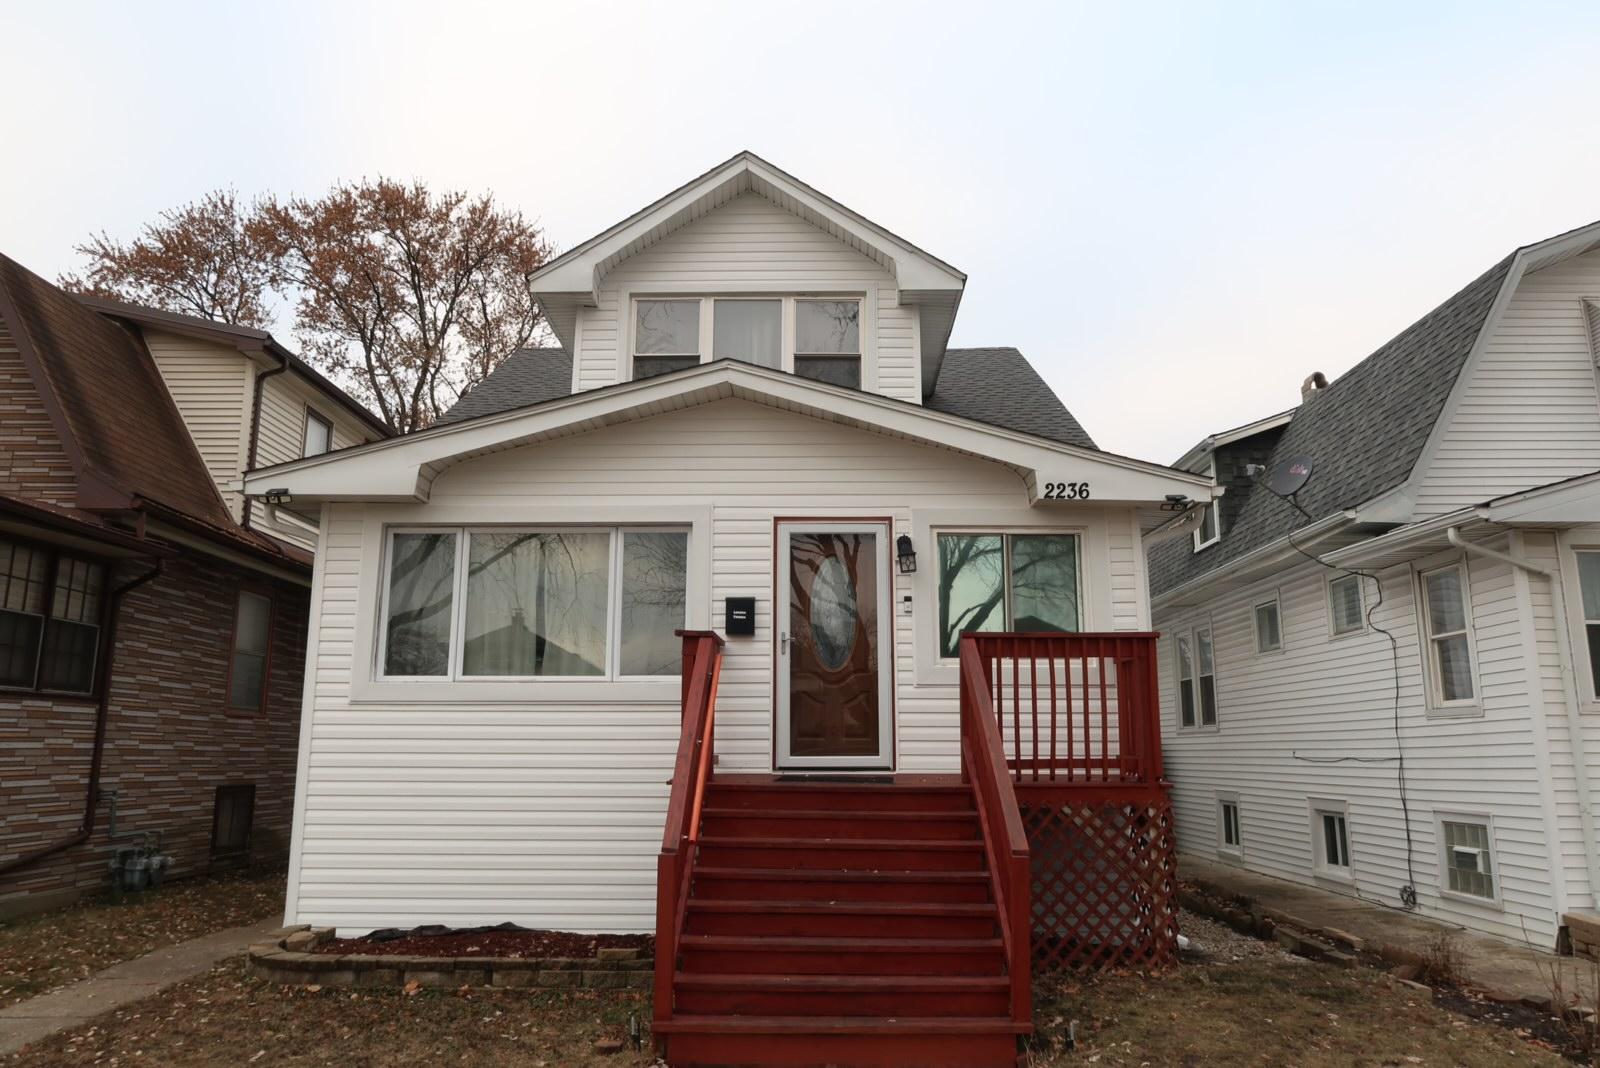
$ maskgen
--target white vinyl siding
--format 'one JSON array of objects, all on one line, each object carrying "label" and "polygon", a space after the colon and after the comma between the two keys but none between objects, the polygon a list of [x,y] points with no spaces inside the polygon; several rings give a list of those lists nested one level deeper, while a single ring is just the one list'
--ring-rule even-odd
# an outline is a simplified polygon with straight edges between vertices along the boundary
[{"label": "white vinyl siding", "polygon": [[146,343],[207,468],[235,520],[242,519],[243,497],[237,490],[225,488],[238,479],[246,464],[248,429],[253,398],[252,362],[232,347],[148,328],[144,333]]},{"label": "white vinyl siding", "polygon": [[[573,389],[581,391],[612,384],[627,378],[634,300],[671,296],[861,296],[862,388],[919,404],[922,399],[917,309],[897,304],[895,279],[882,266],[850,246],[759,195],[748,192],[725,203],[618,264],[601,282],[597,306],[580,309]],[[793,347],[792,324],[786,324],[786,345]]]},{"label": "white vinyl siding", "polygon": [[[301,458],[305,444],[307,408],[312,408],[332,425],[331,449],[337,450],[376,439],[376,434],[291,370],[263,378],[255,467],[264,467]],[[303,548],[315,550],[316,534],[308,525],[283,513],[270,510],[258,500],[252,507],[252,526]]]},{"label": "white vinyl siding", "polygon": [[958,705],[954,671],[918,662],[933,627],[918,631],[935,602],[932,527],[1061,528],[1064,521],[1080,532],[1085,629],[1140,628],[1143,573],[1132,550],[1133,510],[1089,505],[1039,515],[1011,471],[985,461],[732,398],[466,461],[440,472],[425,506],[331,506],[309,670],[312,696],[306,729],[305,817],[289,911],[295,921],[369,927],[433,922],[467,924],[509,921],[557,929],[649,931],[653,928],[655,865],[680,719],[678,682],[666,678],[660,698],[543,696],[540,682],[519,683],[511,698],[462,703],[364,696],[376,646],[356,639],[375,627],[376,562],[363,556],[385,526],[524,521],[625,508],[644,517],[671,510],[694,512],[691,571],[703,560],[705,581],[690,585],[689,624],[721,629],[727,596],[756,598],[756,633],[729,640],[717,697],[718,772],[764,772],[772,769],[774,518],[881,516],[915,540],[920,570],[892,576],[895,604],[910,595],[915,614],[894,613],[895,747],[897,772],[952,772],[958,767]]}]

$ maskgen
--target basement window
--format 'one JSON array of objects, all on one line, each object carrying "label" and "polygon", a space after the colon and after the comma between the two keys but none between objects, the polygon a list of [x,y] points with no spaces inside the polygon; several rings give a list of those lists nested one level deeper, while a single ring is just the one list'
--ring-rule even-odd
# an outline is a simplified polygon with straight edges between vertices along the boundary
[{"label": "basement window", "polygon": [[0,538],[0,687],[84,695],[94,690],[99,650],[104,567],[97,563],[55,552],[42,546]]},{"label": "basement window", "polygon": [[1443,891],[1484,900],[1496,900],[1496,889],[1493,868],[1490,825],[1486,819],[1456,816],[1444,816],[1439,819],[1439,837],[1442,851]]},{"label": "basement window", "polygon": [[1342,803],[1322,802],[1315,805],[1312,815],[1314,846],[1314,870],[1319,875],[1343,879],[1352,878],[1347,810]]},{"label": "basement window", "polygon": [[1242,835],[1238,802],[1236,798],[1219,799],[1219,851],[1239,856],[1242,852]]},{"label": "basement window", "polygon": [[242,862],[248,858],[253,818],[256,788],[254,784],[237,784],[217,787],[215,792],[213,827],[210,854],[213,862]]}]

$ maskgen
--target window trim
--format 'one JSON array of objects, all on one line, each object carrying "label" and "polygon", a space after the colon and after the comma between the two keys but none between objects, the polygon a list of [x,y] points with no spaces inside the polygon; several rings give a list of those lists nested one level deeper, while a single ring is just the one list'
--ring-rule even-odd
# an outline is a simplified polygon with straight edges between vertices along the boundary
[{"label": "window trim", "polygon": [[875,383],[869,387],[869,352],[875,353],[869,319],[875,320],[876,286],[870,285],[860,289],[840,291],[796,291],[788,287],[767,291],[756,288],[740,287],[724,291],[708,290],[687,293],[675,290],[654,291],[643,289],[625,291],[622,295],[627,310],[626,347],[619,381],[635,381],[635,361],[641,354],[649,357],[667,357],[675,354],[642,354],[637,353],[638,304],[642,301],[695,301],[699,303],[698,354],[676,354],[680,359],[696,355],[701,366],[714,361],[715,300],[778,300],[780,304],[780,371],[794,375],[796,356],[826,356],[847,359],[851,354],[796,353],[797,319],[795,302],[805,300],[856,301],[859,306],[858,354],[860,390],[875,391]]},{"label": "window trim", "polygon": [[1591,685],[1579,693],[1581,706],[1587,711],[1600,707],[1600,664],[1595,663],[1589,649],[1588,628],[1591,624],[1584,611],[1582,585],[1582,573],[1579,558],[1583,554],[1600,555],[1600,542],[1591,531],[1582,532],[1583,540],[1564,545],[1565,536],[1558,536],[1558,549],[1565,550],[1560,553],[1560,578],[1563,584],[1562,595],[1565,600],[1568,619],[1568,630],[1574,665],[1581,661],[1585,667],[1583,673]]},{"label": "window trim", "polygon": [[1021,527],[1002,523],[987,527],[967,525],[932,526],[929,533],[934,561],[930,570],[935,592],[929,614],[932,618],[937,665],[954,666],[959,664],[959,640],[957,655],[945,655],[942,647],[943,627],[937,596],[939,578],[938,539],[943,535],[998,536],[1002,539],[1002,561],[1004,584],[1002,603],[1006,625],[1011,625],[1013,582],[1010,566],[1010,538],[1014,536],[1043,536],[1072,537],[1076,540],[1075,569],[1075,583],[1079,631],[1063,633],[1082,633],[1085,629],[1087,601],[1084,584],[1084,557],[1086,549],[1085,530],[1080,527]]},{"label": "window trim", "polygon": [[[1194,552],[1198,552],[1220,542],[1223,534],[1220,511],[1220,498],[1213,498],[1204,507],[1200,522],[1191,533]],[[1214,453],[1209,461],[1209,476],[1214,488],[1217,484],[1217,467]],[[1213,533],[1208,540],[1201,541],[1201,537],[1207,517],[1211,518]]]},{"label": "window trim", "polygon": [[[301,458],[324,455],[335,451],[334,438],[334,424],[331,418],[324,416],[308,403],[304,408],[304,412],[302,424],[302,449]],[[307,437],[312,421],[327,427],[327,448],[321,453],[312,454],[306,452]]]},{"label": "window trim", "polygon": [[[1356,854],[1354,835],[1351,826],[1348,802],[1324,798],[1308,798],[1308,806],[1312,855],[1312,873],[1315,878],[1332,880],[1343,883],[1353,883],[1355,879],[1354,859]],[[1344,831],[1343,851],[1346,864],[1342,866],[1330,865],[1326,860],[1326,843],[1323,826],[1323,815],[1337,816],[1342,820]]]},{"label": "window trim", "polygon": [[[1503,909],[1502,892],[1502,874],[1493,817],[1492,813],[1436,810],[1434,816],[1437,868],[1437,886],[1441,896],[1453,900],[1493,909]],[[1445,822],[1483,826],[1487,833],[1492,869],[1490,874],[1493,896],[1484,897],[1452,889],[1449,885],[1448,852],[1444,826]]]},{"label": "window trim", "polygon": [[[1285,650],[1284,630],[1281,591],[1277,589],[1272,589],[1270,596],[1254,598],[1251,603],[1250,613],[1255,655],[1281,655]],[[1259,610],[1269,604],[1273,606],[1274,612],[1277,622],[1278,639],[1277,644],[1269,648],[1263,648],[1261,641],[1261,634],[1259,622]]]},{"label": "window trim", "polygon": [[[1426,707],[1429,715],[1438,716],[1482,715],[1482,686],[1477,655],[1470,568],[1465,554],[1413,565],[1413,584],[1417,615],[1418,637],[1425,678]],[[1441,667],[1435,655],[1437,643],[1431,628],[1427,588],[1427,577],[1446,570],[1460,571],[1464,631],[1450,632],[1445,636],[1464,635],[1467,646],[1469,675],[1473,690],[1473,697],[1450,700],[1443,699]]]},{"label": "window trim", "polygon": [[[44,553],[48,557],[44,589],[44,610],[40,613],[16,613],[37,616],[40,620],[40,646],[34,662],[33,686],[0,685],[0,694],[39,696],[62,702],[93,703],[98,701],[108,683],[105,671],[113,559],[25,536],[7,533],[0,539]],[[45,629],[53,618],[53,603],[61,556],[70,556],[100,569],[100,606],[93,623],[97,631],[90,688],[82,691],[38,687],[43,655]]]},{"label": "window trim", "polygon": [[[1364,633],[1369,629],[1367,617],[1368,607],[1366,603],[1365,578],[1353,572],[1340,570],[1327,574],[1324,579],[1324,598],[1327,617],[1329,640],[1337,640]],[[1358,625],[1339,631],[1335,607],[1334,585],[1342,581],[1354,581],[1358,595]]]},{"label": "window trim", "polygon": [[[1216,630],[1210,615],[1183,626],[1174,628],[1173,638],[1174,664],[1174,701],[1177,727],[1179,731],[1204,733],[1220,731],[1220,692],[1218,684]],[[1203,690],[1200,681],[1206,676],[1201,673],[1198,636],[1202,631],[1206,632],[1211,649],[1211,672],[1213,700],[1212,722],[1206,723]],[[1183,659],[1179,643],[1185,639],[1189,642],[1194,700],[1195,722],[1187,725],[1183,723],[1182,692],[1183,674]]]},{"label": "window trim", "polygon": [[[620,675],[621,642],[620,623],[622,544],[624,533],[680,533],[686,536],[685,621],[682,627],[688,629],[693,615],[695,531],[694,523],[587,523],[501,524],[468,522],[451,524],[386,524],[382,529],[374,647],[373,683],[388,686],[444,685],[452,688],[496,685],[541,686],[667,683],[678,688],[680,675]],[[604,674],[576,676],[566,675],[525,676],[467,675],[461,670],[466,644],[456,638],[465,633],[466,590],[470,537],[473,533],[488,534],[521,532],[601,533],[608,534],[608,592],[606,612],[606,669]],[[453,533],[456,539],[448,654],[448,675],[390,675],[385,673],[388,630],[389,573],[395,535],[411,533]]]},{"label": "window trim", "polygon": [[[1242,860],[1244,854],[1242,814],[1242,807],[1237,793],[1229,791],[1218,791],[1216,795],[1216,814],[1217,824],[1216,845],[1217,853],[1225,859]],[[1227,840],[1226,809],[1231,806],[1234,811],[1234,828],[1238,839],[1237,843],[1229,844]]]},{"label": "window trim", "polygon": [[[274,641],[277,616],[277,602],[271,587],[260,583],[245,581],[235,587],[232,622],[227,650],[228,666],[224,683],[224,706],[230,714],[252,716],[268,714]],[[234,705],[232,683],[237,654],[239,606],[246,594],[266,599],[268,605],[267,614],[266,644],[258,707]]]}]

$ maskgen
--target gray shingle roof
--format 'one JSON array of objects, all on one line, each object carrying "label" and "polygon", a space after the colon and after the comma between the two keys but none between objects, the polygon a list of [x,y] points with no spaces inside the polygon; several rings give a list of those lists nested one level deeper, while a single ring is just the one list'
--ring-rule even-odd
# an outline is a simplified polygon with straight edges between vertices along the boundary
[{"label": "gray shingle roof", "polygon": [[509,357],[479,385],[465,394],[438,420],[439,424],[451,423],[564,397],[570,395],[572,370],[571,357],[561,347],[538,347],[518,350]]},{"label": "gray shingle roof", "polygon": [[[1017,349],[1008,347],[947,349],[934,393],[926,400],[929,409],[1065,443],[1094,448],[1094,442]],[[438,421],[443,424],[494,414],[567,396],[571,388],[571,357],[561,348],[520,349],[474,389],[465,395]]]},{"label": "gray shingle roof", "polygon": [[947,349],[933,393],[924,402],[931,409],[980,422],[1073,445],[1096,449],[1094,442],[1018,349],[1011,347]]},{"label": "gray shingle roof", "polygon": [[[1501,288],[1514,257],[1510,255],[1301,405],[1274,448],[1269,466],[1300,454],[1313,458],[1314,474],[1297,499],[1318,520],[1362,503],[1403,482],[1411,472]],[[1195,553],[1190,539],[1180,538],[1155,546],[1149,554],[1151,591],[1156,595],[1205,574],[1310,522],[1264,488],[1234,486],[1228,492],[1247,496],[1230,530],[1225,528],[1221,542]]]}]

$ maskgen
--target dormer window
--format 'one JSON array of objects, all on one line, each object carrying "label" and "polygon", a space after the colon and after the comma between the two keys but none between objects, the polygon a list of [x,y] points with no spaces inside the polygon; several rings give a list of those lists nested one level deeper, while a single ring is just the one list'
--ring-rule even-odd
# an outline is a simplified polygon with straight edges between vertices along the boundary
[{"label": "dormer window", "polygon": [[[1214,500],[1205,506],[1201,516],[1200,524],[1193,534],[1194,550],[1198,551],[1218,542],[1221,535],[1220,527],[1219,502]],[[1215,458],[1210,461],[1209,473],[1214,486],[1217,478]]]},{"label": "dormer window", "polygon": [[690,367],[711,359],[732,359],[850,388],[862,388],[862,301],[859,297],[716,296],[703,298],[641,298],[633,300],[632,379],[641,379]]}]

